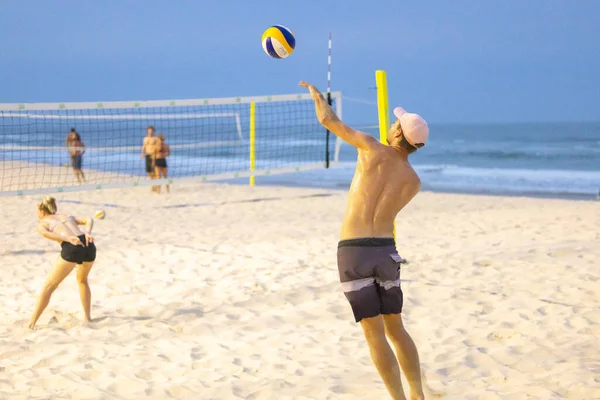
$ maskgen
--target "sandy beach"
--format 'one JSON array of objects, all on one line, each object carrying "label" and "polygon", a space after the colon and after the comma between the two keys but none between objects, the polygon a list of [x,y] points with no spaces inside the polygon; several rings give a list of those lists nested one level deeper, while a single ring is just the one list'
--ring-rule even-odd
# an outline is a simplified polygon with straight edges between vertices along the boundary
[{"label": "sandy beach", "polygon": [[[217,184],[174,185],[171,195],[151,195],[148,187],[58,194],[59,211],[86,216],[104,208],[108,218],[97,222],[94,233],[99,255],[90,277],[93,323],[84,326],[74,273],[58,288],[34,332],[26,328],[36,297],[60,247],[36,234],[35,197],[0,197],[0,250],[2,274],[0,290],[3,317],[0,323],[0,399],[389,399],[370,357],[359,326],[355,323],[339,284],[336,262],[336,245],[347,196],[345,191]],[[600,399],[600,290],[600,202],[430,193],[424,191],[400,214],[397,223],[399,253],[410,261],[403,266],[404,320],[418,347],[431,398],[458,399]]]},{"label": "sandy beach", "polygon": [[[30,190],[44,188],[55,188],[59,187],[68,188],[76,187],[78,183],[74,175],[73,169],[67,164],[61,165],[56,165],[37,163],[29,163],[17,160],[0,160],[0,191]],[[117,183],[132,182],[147,178],[145,177],[136,177],[125,174],[120,174],[94,169],[83,168],[87,184]]]}]

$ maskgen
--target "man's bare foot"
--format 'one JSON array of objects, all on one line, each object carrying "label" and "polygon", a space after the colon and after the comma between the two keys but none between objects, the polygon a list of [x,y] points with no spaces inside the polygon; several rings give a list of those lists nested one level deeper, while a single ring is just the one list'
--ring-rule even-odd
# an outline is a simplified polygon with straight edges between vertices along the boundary
[{"label": "man's bare foot", "polygon": [[31,330],[35,330],[35,322],[30,322],[28,326],[29,329]]}]

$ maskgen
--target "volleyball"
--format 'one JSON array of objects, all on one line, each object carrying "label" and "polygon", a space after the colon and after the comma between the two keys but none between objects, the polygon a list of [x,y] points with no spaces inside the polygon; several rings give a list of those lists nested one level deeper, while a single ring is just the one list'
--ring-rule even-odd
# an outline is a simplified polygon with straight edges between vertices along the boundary
[{"label": "volleyball", "polygon": [[98,220],[100,219],[104,219],[106,215],[105,211],[101,210],[100,211],[96,211],[95,216],[94,214],[94,219]]},{"label": "volleyball", "polygon": [[262,45],[265,52],[273,58],[280,59],[286,58],[295,50],[295,38],[291,30],[281,25],[275,25],[270,27],[263,33],[262,40]]}]

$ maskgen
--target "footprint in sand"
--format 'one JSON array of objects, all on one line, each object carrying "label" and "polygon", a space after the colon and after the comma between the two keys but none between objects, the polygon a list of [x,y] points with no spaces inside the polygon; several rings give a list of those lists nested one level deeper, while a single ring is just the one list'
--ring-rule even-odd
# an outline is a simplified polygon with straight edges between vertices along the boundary
[{"label": "footprint in sand", "polygon": [[327,308],[327,311],[336,315],[337,316],[341,316],[345,317],[347,312],[348,312],[348,308],[338,304],[335,304]]},{"label": "footprint in sand", "polygon": [[478,260],[473,262],[473,266],[480,267],[488,267],[492,265],[492,261],[483,259],[482,260]]},{"label": "footprint in sand", "polygon": [[540,307],[536,309],[536,312],[542,316],[546,316],[547,314],[545,307]]},{"label": "footprint in sand", "polygon": [[81,375],[82,379],[88,381],[93,381],[97,379],[103,374],[101,371],[94,369],[86,369]]},{"label": "footprint in sand", "polygon": [[114,394],[124,395],[128,397],[127,395],[133,395],[142,391],[147,388],[147,384],[143,381],[133,379],[121,378],[117,378],[114,382],[107,387],[108,391]]},{"label": "footprint in sand", "polygon": [[177,385],[171,385],[166,391],[165,389],[165,394],[170,397],[177,398],[175,399],[194,398],[197,394],[197,393],[183,386]]},{"label": "footprint in sand", "polygon": [[154,380],[155,373],[154,375],[153,371],[147,370],[140,370],[139,372],[135,373],[135,376],[140,379],[147,381],[151,381]]},{"label": "footprint in sand", "polygon": [[304,303],[314,300],[314,295],[308,292],[300,292],[284,296],[284,300],[294,306],[302,305]]},{"label": "footprint in sand", "polygon": [[493,310],[494,312],[494,307],[491,303],[487,302],[480,302],[480,304],[478,304],[482,307],[481,314],[483,315],[491,313]]},{"label": "footprint in sand", "polygon": [[513,336],[517,334],[517,332],[505,331],[496,331],[498,332],[493,332],[488,335],[487,339],[491,341],[499,341],[505,339],[509,339],[513,337]]}]

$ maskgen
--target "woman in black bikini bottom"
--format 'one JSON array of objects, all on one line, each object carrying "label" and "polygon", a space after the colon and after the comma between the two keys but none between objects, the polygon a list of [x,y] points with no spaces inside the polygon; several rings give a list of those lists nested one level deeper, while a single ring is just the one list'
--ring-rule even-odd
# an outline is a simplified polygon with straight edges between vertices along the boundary
[{"label": "woman in black bikini bottom", "polygon": [[[47,196],[37,207],[37,211],[39,222],[37,229],[40,234],[49,240],[53,240],[61,244],[61,252],[52,271],[51,271],[41,292],[34,311],[29,323],[29,328],[33,330],[40,316],[48,304],[52,294],[68,274],[78,265],[76,277],[79,285],[80,297],[84,311],[85,321],[90,322],[91,293],[88,283],[88,276],[96,258],[96,248],[91,233],[93,226],[93,217],[75,217],[64,214],[58,214],[55,199]],[[84,233],[79,229],[80,224],[86,226]]]}]

